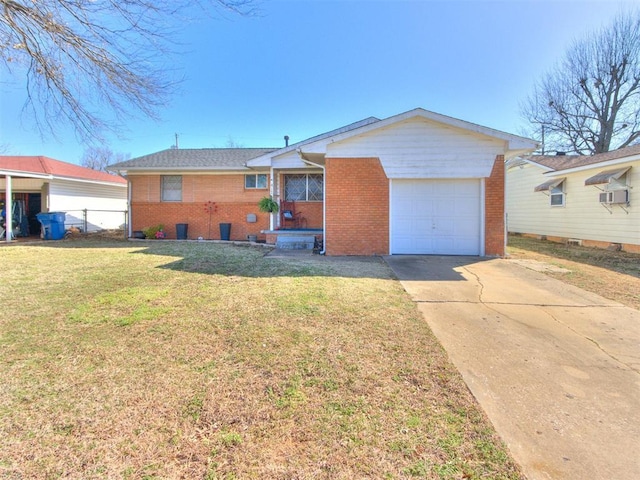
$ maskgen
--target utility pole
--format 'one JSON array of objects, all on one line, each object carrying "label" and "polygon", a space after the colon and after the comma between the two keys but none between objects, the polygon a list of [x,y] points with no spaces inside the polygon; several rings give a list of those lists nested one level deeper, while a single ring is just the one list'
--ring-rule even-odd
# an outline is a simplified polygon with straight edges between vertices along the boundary
[{"label": "utility pole", "polygon": [[179,137],[178,133],[175,133],[175,149],[178,149],[179,148],[178,137]]}]

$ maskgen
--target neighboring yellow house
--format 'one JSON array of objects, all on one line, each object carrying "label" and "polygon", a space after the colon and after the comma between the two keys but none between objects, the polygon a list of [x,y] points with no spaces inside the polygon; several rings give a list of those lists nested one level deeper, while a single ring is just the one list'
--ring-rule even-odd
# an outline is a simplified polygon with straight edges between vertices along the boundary
[{"label": "neighboring yellow house", "polygon": [[640,252],[640,144],[591,156],[565,155],[545,156],[531,156],[515,158],[506,163],[506,208],[508,232],[530,235],[554,241]]}]

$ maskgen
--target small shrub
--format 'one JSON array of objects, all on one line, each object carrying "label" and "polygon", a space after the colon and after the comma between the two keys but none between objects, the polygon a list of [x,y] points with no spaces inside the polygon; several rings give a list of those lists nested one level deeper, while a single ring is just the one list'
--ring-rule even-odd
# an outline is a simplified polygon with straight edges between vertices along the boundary
[{"label": "small shrub", "polygon": [[158,232],[163,232],[164,234],[164,225],[162,224],[157,224],[159,225],[152,226],[145,229],[143,229],[143,231],[147,239],[165,238],[163,237],[165,236],[160,237],[156,236],[160,233]]}]

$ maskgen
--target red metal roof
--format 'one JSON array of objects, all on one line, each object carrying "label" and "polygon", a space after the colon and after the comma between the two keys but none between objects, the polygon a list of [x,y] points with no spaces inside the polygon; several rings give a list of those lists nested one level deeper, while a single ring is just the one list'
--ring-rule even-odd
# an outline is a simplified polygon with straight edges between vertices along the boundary
[{"label": "red metal roof", "polygon": [[17,174],[24,173],[26,177],[30,174],[43,175],[51,175],[55,177],[77,179],[89,181],[105,182],[117,184],[126,184],[126,180],[118,176],[84,167],[41,156],[0,156],[0,170],[5,170],[17,172]]}]

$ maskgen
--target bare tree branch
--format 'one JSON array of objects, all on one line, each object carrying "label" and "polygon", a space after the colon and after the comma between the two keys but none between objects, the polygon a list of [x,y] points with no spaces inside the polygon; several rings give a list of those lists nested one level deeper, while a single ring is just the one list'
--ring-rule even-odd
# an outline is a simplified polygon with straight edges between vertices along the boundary
[{"label": "bare tree branch", "polygon": [[208,13],[229,11],[235,14],[250,15],[254,13],[254,0],[216,0],[197,2],[184,0],[53,0],[23,1],[0,0],[0,59],[7,72],[24,79],[27,99],[25,110],[32,115],[42,134],[55,133],[61,123],[72,124],[82,140],[99,140],[105,130],[114,131],[124,119],[140,113],[153,118],[176,87],[175,71],[170,67],[173,50],[172,37],[189,19],[195,8]]},{"label": "bare tree branch", "polygon": [[81,160],[81,165],[94,170],[103,171],[107,172],[106,167],[111,164],[118,163],[129,159],[131,154],[115,153],[108,147],[104,146],[91,146],[84,150]]},{"label": "bare tree branch", "polygon": [[532,129],[528,134],[540,136],[544,128],[546,148],[585,154],[594,154],[634,144],[640,139],[640,10],[632,14],[622,13],[617,16],[612,24],[574,43],[558,66],[540,80],[532,93],[521,106],[522,115],[532,123]]}]

